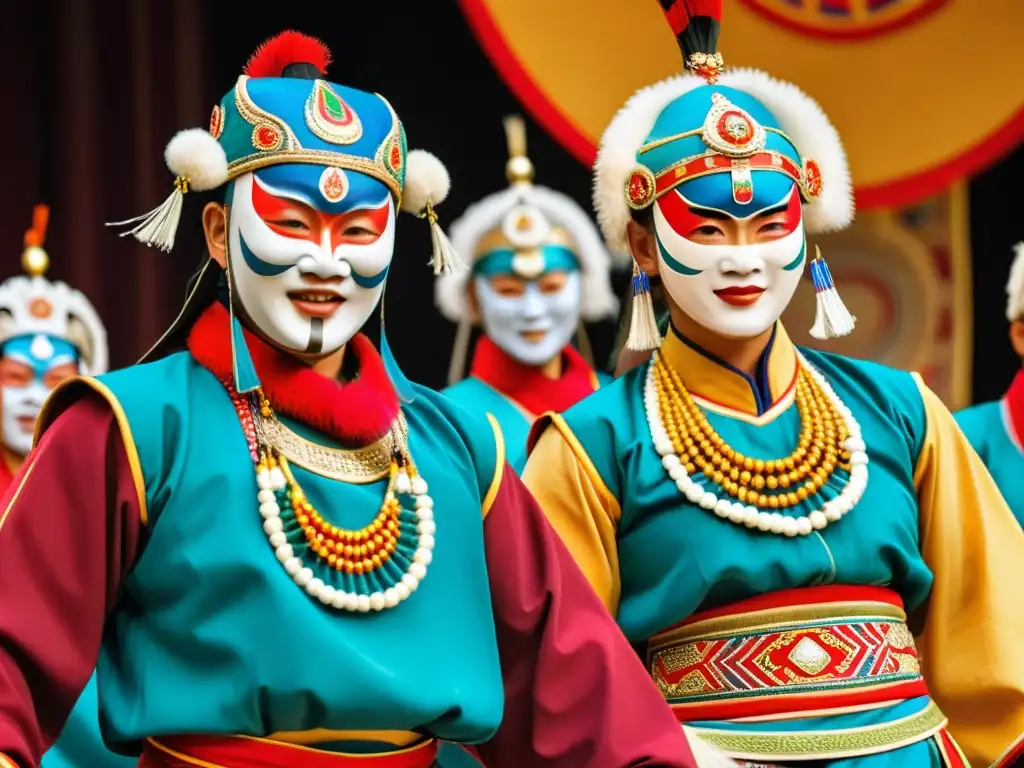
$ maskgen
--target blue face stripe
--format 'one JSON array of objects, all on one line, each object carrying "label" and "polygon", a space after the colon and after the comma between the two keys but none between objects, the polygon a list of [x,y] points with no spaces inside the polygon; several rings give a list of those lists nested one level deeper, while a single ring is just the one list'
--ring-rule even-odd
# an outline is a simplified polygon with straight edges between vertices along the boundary
[{"label": "blue face stripe", "polygon": [[686,266],[674,258],[663,244],[660,237],[655,233],[657,244],[662,258],[671,269],[683,275],[690,276],[701,274],[702,270],[694,269]]},{"label": "blue face stripe", "polygon": [[[63,338],[48,334],[26,334],[10,338],[0,349],[0,356],[9,356],[32,367],[37,377],[41,379],[45,373],[55,366],[71,362],[78,363],[79,359],[79,353],[77,347],[67,340]],[[32,353],[32,347],[37,335],[44,336],[52,346],[53,352],[51,356],[44,359],[38,357]]]},{"label": "blue face stripe", "polygon": [[390,264],[376,274],[368,277],[360,274],[353,270],[351,276],[354,282],[360,287],[366,289],[371,289],[377,287],[388,275]]},{"label": "blue face stripe", "polygon": [[784,270],[791,271],[801,267],[804,261],[806,252],[806,238],[805,236],[800,250],[795,259],[783,267]]},{"label": "blue face stripe", "polygon": [[294,266],[294,264],[278,265],[266,262],[259,258],[246,244],[243,234],[239,230],[239,241],[240,247],[244,261],[251,271],[258,275],[265,277],[274,277],[282,274]]},{"label": "blue face stripe", "polygon": [[374,209],[385,205],[391,191],[381,182],[369,176],[349,170],[341,170],[348,184],[347,192],[341,200],[331,204],[321,193],[319,185],[320,179],[327,166],[311,164],[286,163],[257,170],[254,174],[267,187],[295,198],[328,215],[337,215],[360,209]]}]

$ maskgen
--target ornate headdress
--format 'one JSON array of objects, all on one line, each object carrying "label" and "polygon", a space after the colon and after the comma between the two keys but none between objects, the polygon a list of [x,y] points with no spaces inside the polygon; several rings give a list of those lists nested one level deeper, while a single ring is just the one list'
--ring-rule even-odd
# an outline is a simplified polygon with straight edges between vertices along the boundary
[{"label": "ornate headdress", "polygon": [[44,205],[36,205],[33,212],[33,226],[25,233],[22,266],[26,274],[9,278],[0,284],[0,344],[18,336],[33,335],[48,335],[67,340],[79,350],[81,371],[86,375],[96,375],[106,371],[108,364],[108,349],[105,329],[92,305],[82,293],[59,281],[49,281],[44,276],[51,262],[44,248],[50,209]]},{"label": "ornate headdress", "polygon": [[[854,211],[852,185],[846,158],[838,134],[816,102],[793,85],[754,69],[724,69],[722,57],[716,50],[722,10],[721,0],[658,0],[682,50],[686,72],[637,91],[613,119],[601,138],[594,179],[594,202],[605,239],[613,250],[627,249],[626,226],[634,212],[648,209],[661,195],[695,179],[728,173],[733,201],[740,205],[753,199],[755,185],[780,177],[791,179],[799,189],[803,201],[806,232],[813,234],[843,229],[852,222]],[[823,260],[817,258],[810,266],[818,297],[819,314],[811,333],[820,339],[850,333],[854,321],[840,301]],[[635,349],[653,348],[660,338],[649,305],[649,286],[646,276],[634,264],[635,311],[628,346]]]},{"label": "ornate headdress", "polygon": [[[448,195],[450,180],[446,169],[434,155],[420,150],[407,151],[405,131],[395,111],[383,96],[332,83],[323,78],[332,56],[321,40],[290,30],[265,41],[251,57],[235,85],[213,109],[208,129],[192,128],[177,133],[165,148],[165,161],[175,179],[173,193],[153,211],[113,226],[132,225],[127,233],[144,243],[165,251],[172,249],[185,195],[191,190],[202,191],[219,188],[245,173],[277,164],[304,163],[326,167],[319,183],[328,200],[333,184],[342,188],[340,173],[332,179],[331,168],[359,172],[380,181],[391,191],[396,207],[430,222],[434,251],[431,263],[437,275],[459,264],[433,210]],[[207,265],[196,280],[179,317],[144,359],[153,358],[174,343],[216,293],[219,275]],[[252,391],[259,384],[247,354],[236,343],[235,384],[240,392]],[[404,379],[393,360],[382,333],[382,353],[401,395]],[[236,340],[241,338],[240,328],[235,328]]]},{"label": "ornate headdress", "polygon": [[490,195],[470,206],[448,229],[455,252],[468,256],[471,263],[438,277],[435,283],[435,303],[445,317],[459,326],[449,379],[454,381],[460,377],[470,333],[469,311],[466,293],[469,278],[492,264],[505,264],[513,273],[526,279],[533,279],[551,267],[553,261],[564,259],[579,267],[582,279],[580,315],[583,320],[594,321],[615,315],[619,303],[611,288],[608,274],[614,261],[589,215],[567,195],[533,183],[535,169],[527,154],[525,124],[520,116],[509,116],[505,121],[509,158],[506,164],[507,189]]}]

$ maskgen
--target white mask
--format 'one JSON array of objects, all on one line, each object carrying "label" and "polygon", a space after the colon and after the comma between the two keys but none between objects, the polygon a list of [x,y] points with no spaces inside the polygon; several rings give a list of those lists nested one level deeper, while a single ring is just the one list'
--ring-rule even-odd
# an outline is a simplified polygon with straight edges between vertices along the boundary
[{"label": "white mask", "polygon": [[[248,172],[235,180],[229,218],[229,258],[234,302],[240,305],[248,319],[271,341],[287,351],[324,356],[340,349],[361,329],[380,299],[393,253],[395,234],[395,212],[393,200],[384,185],[359,174],[348,176],[345,170],[315,166],[276,166],[272,177],[276,187]],[[254,203],[254,194],[264,205],[293,200],[319,213],[321,225],[307,237],[285,235],[270,226]],[[378,221],[387,221],[376,241],[366,244],[338,241],[338,217],[356,212],[376,211]],[[288,294],[312,289],[328,290],[344,299],[330,315],[320,317],[301,311]],[[320,199],[299,186],[279,183],[291,168],[297,179],[312,172],[322,174],[319,186],[321,193],[335,199]],[[332,204],[336,206],[358,180],[363,195],[341,214],[322,212]],[[312,276],[329,282],[311,281]],[[378,199],[365,200],[367,193]]]},{"label": "white mask", "polygon": [[[16,365],[28,380],[22,387],[8,384],[1,387],[0,404],[2,415],[2,436],[5,447],[22,457],[30,452],[34,435],[34,426],[44,402],[52,390],[45,377],[52,376],[56,367],[66,368],[77,361],[77,350],[69,341],[43,334],[11,338],[4,346],[5,363]],[[64,374],[63,378],[78,372],[77,363],[74,370]]]},{"label": "white mask", "polygon": [[[568,271],[565,285],[557,292],[543,293],[536,281],[527,281],[522,296],[503,296],[496,291],[484,275],[474,276],[474,285],[485,332],[496,345],[517,361],[530,366],[541,366],[555,358],[572,339],[578,323],[581,299],[580,271]],[[542,334],[538,340],[529,340],[522,335],[529,332]]]},{"label": "white mask", "polygon": [[[700,325],[724,337],[744,339],[757,336],[772,327],[787,307],[799,283],[806,261],[806,243],[802,218],[794,230],[785,236],[764,243],[745,245],[710,245],[693,242],[675,231],[657,203],[654,207],[655,230],[659,244],[659,274],[663,285],[679,308]],[[737,290],[745,288],[750,291],[746,298]]]}]

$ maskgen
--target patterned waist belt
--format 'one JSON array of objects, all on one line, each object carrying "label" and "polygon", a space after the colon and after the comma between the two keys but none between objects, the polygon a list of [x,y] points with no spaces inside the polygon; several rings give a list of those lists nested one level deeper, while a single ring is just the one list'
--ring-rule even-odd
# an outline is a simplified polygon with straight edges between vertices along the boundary
[{"label": "patterned waist belt", "polygon": [[647,659],[653,679],[682,722],[721,720],[789,714],[807,716],[818,711],[869,705],[927,695],[917,653],[899,595],[885,588],[832,585],[783,591],[746,600],[728,607],[698,614],[650,639]]},{"label": "patterned waist belt", "polygon": [[218,736],[191,735],[187,736],[166,736],[146,739],[139,768],[193,768],[198,765],[207,768],[429,768],[434,765],[438,749],[437,741],[431,740],[393,752],[377,754],[344,754],[245,736]]}]

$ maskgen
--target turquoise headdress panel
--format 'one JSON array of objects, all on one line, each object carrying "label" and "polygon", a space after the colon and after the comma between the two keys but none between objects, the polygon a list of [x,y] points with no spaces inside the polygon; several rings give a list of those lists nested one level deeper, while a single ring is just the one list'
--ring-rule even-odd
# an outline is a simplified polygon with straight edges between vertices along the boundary
[{"label": "turquoise headdress panel", "polygon": [[662,110],[636,156],[637,167],[631,176],[628,191],[628,204],[637,209],[645,208],[662,195],[676,189],[688,200],[703,208],[722,210],[739,219],[779,203],[797,184],[805,201],[813,199],[821,192],[821,177],[815,161],[802,159],[795,144],[780,127],[777,119],[762,103],[749,94],[724,85],[703,85],[680,96]]}]

